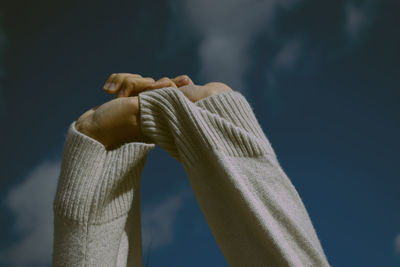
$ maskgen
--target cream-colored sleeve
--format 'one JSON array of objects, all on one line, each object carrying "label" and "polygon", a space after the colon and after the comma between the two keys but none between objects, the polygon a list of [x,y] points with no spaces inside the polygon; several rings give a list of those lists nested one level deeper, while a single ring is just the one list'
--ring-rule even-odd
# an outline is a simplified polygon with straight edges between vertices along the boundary
[{"label": "cream-colored sleeve", "polygon": [[171,155],[182,163],[187,173],[194,193],[207,222],[221,250],[230,266],[329,266],[328,262],[314,228],[304,205],[295,188],[282,169],[270,144],[259,124],[249,104],[241,94],[234,91],[226,92],[208,97],[195,103],[190,102],[178,89],[168,87],[139,94],[141,124],[142,132],[155,143],[159,144]]},{"label": "cream-colored sleeve", "polygon": [[140,178],[148,152],[156,145],[138,142],[126,143],[112,150],[106,150],[102,144],[76,130],[74,121],[69,127],[64,146],[62,163],[54,205],[54,227],[53,266],[142,266],[141,228],[140,221]]}]

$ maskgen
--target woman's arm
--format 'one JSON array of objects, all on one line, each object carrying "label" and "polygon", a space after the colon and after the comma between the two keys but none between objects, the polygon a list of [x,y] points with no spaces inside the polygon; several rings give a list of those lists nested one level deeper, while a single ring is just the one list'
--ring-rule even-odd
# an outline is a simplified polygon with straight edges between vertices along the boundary
[{"label": "woman's arm", "polygon": [[[132,266],[142,266],[142,251],[141,246],[139,201],[140,183],[140,178],[148,152],[153,148],[153,144],[134,142],[125,144],[113,150],[106,150],[103,144],[77,131],[73,122],[69,128],[64,147],[62,165],[56,197],[54,203],[54,249],[53,266],[126,266],[127,260],[131,261]],[[128,219],[130,220],[130,228],[125,227]],[[131,235],[129,231],[134,231],[137,235]],[[127,242],[128,237],[134,239]]]},{"label": "woman's arm", "polygon": [[167,86],[182,86],[189,83],[191,79],[182,81],[182,76],[175,77],[174,81],[162,79],[157,83],[151,78],[145,78],[137,74],[122,73],[111,75],[105,85],[105,92],[112,93],[119,91],[118,96],[125,96],[134,95],[130,97],[119,97],[87,111],[76,121],[70,124],[64,146],[62,165],[54,206],[54,245],[53,266],[142,266],[142,251],[140,215],[140,178],[148,152],[156,145],[150,143],[141,135],[138,120],[138,110],[139,106],[137,94],[144,90],[151,90]]},{"label": "woman's arm", "polygon": [[[140,113],[142,132],[155,142],[159,144],[184,165],[196,197],[211,230],[228,263],[232,266],[329,266],[322,248],[307,212],[296,190],[280,166],[273,150],[257,121],[250,106],[242,95],[232,90],[210,96],[194,103],[189,101],[187,92],[173,88],[164,88],[140,94]],[[191,88],[183,87],[191,93]],[[194,91],[202,88],[193,88]]]}]

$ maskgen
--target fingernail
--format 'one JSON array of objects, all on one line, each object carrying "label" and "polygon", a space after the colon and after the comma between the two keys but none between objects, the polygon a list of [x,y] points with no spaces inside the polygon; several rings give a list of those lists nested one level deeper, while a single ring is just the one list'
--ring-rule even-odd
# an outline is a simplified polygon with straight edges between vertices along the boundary
[{"label": "fingernail", "polygon": [[113,90],[116,89],[116,84],[114,83],[110,83],[109,88],[109,90]]},{"label": "fingernail", "polygon": [[115,89],[116,86],[115,83],[109,83],[107,82],[104,86],[104,88],[108,90],[112,90]]}]

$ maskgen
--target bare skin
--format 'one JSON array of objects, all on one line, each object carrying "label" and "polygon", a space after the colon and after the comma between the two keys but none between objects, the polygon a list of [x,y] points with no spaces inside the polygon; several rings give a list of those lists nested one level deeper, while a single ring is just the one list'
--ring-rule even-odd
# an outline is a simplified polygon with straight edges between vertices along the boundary
[{"label": "bare skin", "polygon": [[108,149],[112,149],[124,143],[138,140],[141,136],[140,125],[138,121],[139,115],[139,93],[150,90],[160,89],[166,87],[173,87],[179,89],[190,101],[195,102],[209,96],[223,92],[233,90],[225,84],[217,82],[208,83],[203,86],[195,85],[188,75],[181,75],[171,79],[167,77],[162,78],[156,81],[152,78],[142,76],[138,74],[122,73],[111,74],[104,86],[104,92],[116,95],[114,99],[91,109],[82,114],[78,119],[75,124],[77,130],[101,143]]}]

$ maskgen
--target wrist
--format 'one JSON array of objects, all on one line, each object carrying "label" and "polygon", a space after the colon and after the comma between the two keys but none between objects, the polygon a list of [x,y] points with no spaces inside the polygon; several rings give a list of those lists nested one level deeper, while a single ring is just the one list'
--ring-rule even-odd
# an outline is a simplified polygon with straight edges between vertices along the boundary
[{"label": "wrist", "polygon": [[103,144],[108,150],[128,142],[134,142],[141,139],[142,137],[140,132],[138,119],[139,117],[139,108],[138,97],[122,97],[110,101],[89,112],[84,113],[76,122],[75,125],[76,130],[89,137]]},{"label": "wrist", "polygon": [[79,120],[79,118],[75,123],[75,129],[81,133],[101,143],[101,144],[106,145],[102,139],[102,137],[101,139],[97,133],[96,135],[96,131],[93,130],[93,127],[90,122],[87,121],[87,119],[83,120]]},{"label": "wrist", "polygon": [[83,120],[82,119],[78,119],[77,121],[76,119],[75,125],[75,129],[81,133],[87,135],[89,135],[88,127],[86,122]]}]

